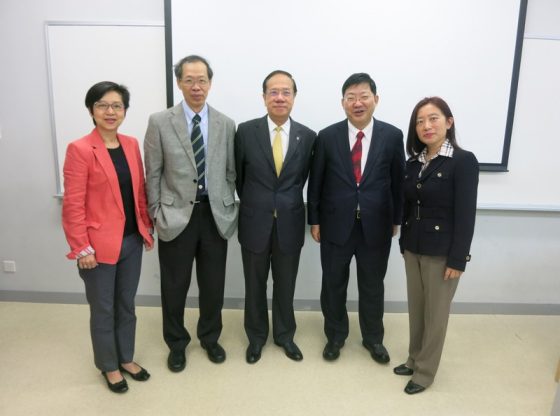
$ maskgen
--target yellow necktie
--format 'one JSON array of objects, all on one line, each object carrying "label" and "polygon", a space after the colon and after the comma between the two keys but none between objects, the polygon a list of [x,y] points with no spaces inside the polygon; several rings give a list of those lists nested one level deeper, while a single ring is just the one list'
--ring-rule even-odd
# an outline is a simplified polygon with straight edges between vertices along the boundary
[{"label": "yellow necktie", "polygon": [[275,129],[276,133],[273,142],[272,151],[273,149],[273,157],[276,170],[277,176],[279,176],[282,168],[283,160],[282,138],[281,133],[281,127],[277,126]]}]

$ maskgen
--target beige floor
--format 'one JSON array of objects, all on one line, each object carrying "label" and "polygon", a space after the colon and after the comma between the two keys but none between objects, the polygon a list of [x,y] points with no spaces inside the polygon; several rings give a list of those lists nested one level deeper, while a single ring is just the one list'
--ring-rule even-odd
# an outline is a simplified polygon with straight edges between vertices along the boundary
[{"label": "beige floor", "polygon": [[[321,314],[317,312],[297,312],[298,328],[296,339],[304,354],[304,361],[297,363],[287,359],[281,350],[269,341],[259,362],[251,366],[244,362],[246,342],[242,326],[242,311],[228,310],[224,312],[224,329],[221,341],[228,354],[226,363],[219,365],[209,362],[199,344],[193,341],[187,351],[187,369],[179,374],[170,373],[165,366],[167,351],[161,337],[160,308],[138,307],[137,361],[153,374],[146,384],[129,380],[130,391],[121,396],[110,393],[98,371],[93,366],[89,335],[87,306],[0,302],[0,415],[274,415],[549,415],[557,387],[554,376],[560,350],[560,316],[452,315],[446,345],[439,373],[433,386],[421,395],[409,396],[401,392],[408,378],[394,375],[391,368],[406,359],[408,322],[406,314],[387,314],[385,319],[386,333],[385,343],[393,358],[389,366],[377,365],[361,345],[356,314],[351,314],[351,333],[339,360],[333,363],[323,361],[321,354],[324,343]],[[197,310],[188,309],[189,330],[194,327]]]}]

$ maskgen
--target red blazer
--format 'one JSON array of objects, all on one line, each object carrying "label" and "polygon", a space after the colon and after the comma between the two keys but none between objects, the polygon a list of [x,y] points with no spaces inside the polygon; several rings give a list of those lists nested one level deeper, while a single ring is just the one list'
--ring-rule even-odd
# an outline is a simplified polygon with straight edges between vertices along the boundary
[{"label": "red blazer", "polygon": [[[117,174],[108,151],[98,131],[94,129],[90,134],[69,144],[67,149],[63,172],[64,176],[64,193],[62,213],[62,222],[65,234],[71,250],[67,257],[72,259],[95,252],[96,260],[101,263],[114,264],[118,261],[122,243],[125,223],[125,216]],[[132,180],[134,203],[138,229],[148,246],[153,246],[153,238],[148,230],[152,228],[152,223],[148,215],[147,208],[143,166],[137,141],[133,137],[117,134],[128,163]]]}]

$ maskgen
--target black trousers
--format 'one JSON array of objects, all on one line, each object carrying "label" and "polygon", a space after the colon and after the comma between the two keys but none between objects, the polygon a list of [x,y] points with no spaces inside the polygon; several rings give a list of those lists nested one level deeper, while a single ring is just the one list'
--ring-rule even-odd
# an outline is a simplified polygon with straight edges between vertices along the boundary
[{"label": "black trousers", "polygon": [[223,305],[227,249],[227,241],[220,236],[214,221],[209,202],[200,202],[195,205],[191,218],[185,230],[173,240],[168,242],[159,240],[158,244],[161,279],[161,287],[163,322],[163,333],[164,339],[170,350],[180,351],[185,349],[191,339],[190,335],[184,325],[185,304],[188,290],[190,285],[193,263],[196,259],[196,273],[199,290],[199,305],[200,315],[197,326],[197,336],[203,343],[213,343],[217,341],[221,333],[222,327],[222,318],[221,313]]},{"label": "black trousers", "polygon": [[254,253],[242,247],[242,257],[245,280],[245,303],[244,326],[249,342],[253,344],[264,345],[268,337],[269,327],[267,299],[267,282],[270,269],[272,272],[273,286],[272,307],[273,340],[281,344],[293,340],[296,327],[293,305],[295,287],[301,249],[293,253],[283,253],[279,247],[275,220],[268,244],[262,252]]},{"label": "black trousers", "polygon": [[390,239],[385,247],[371,247],[366,244],[360,220],[356,219],[350,238],[344,245],[340,246],[324,240],[321,241],[321,261],[323,272],[321,294],[321,306],[325,321],[324,330],[328,340],[334,342],[343,342],[349,334],[349,325],[346,305],[350,263],[354,255],[356,260],[358,289],[359,295],[359,320],[361,332],[364,341],[371,343],[382,343],[384,334],[383,320],[384,308],[384,281],[391,244]]}]

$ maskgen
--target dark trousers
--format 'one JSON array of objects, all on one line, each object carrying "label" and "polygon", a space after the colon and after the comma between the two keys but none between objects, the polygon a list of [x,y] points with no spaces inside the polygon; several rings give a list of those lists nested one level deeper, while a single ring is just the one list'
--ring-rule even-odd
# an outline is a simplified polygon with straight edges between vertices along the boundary
[{"label": "dark trousers", "polygon": [[221,313],[223,304],[227,250],[227,241],[220,236],[214,221],[209,202],[202,202],[195,205],[189,222],[185,230],[170,242],[159,240],[158,244],[161,279],[161,287],[163,322],[163,333],[164,339],[170,350],[180,351],[185,349],[191,339],[190,335],[184,325],[185,304],[188,290],[190,285],[193,263],[196,258],[196,273],[199,290],[199,305],[200,315],[197,327],[197,337],[206,344],[217,342],[222,330],[222,318]]},{"label": "dark trousers", "polygon": [[134,300],[139,282],[142,256],[142,237],[136,233],[124,237],[119,258],[116,264],[108,264],[100,263],[94,269],[79,269],[79,274],[85,284],[86,297],[90,307],[90,329],[94,355],[94,361],[97,368],[104,372],[117,370],[119,363],[128,363],[133,361],[135,340],[136,321]]},{"label": "dark trousers", "polygon": [[242,257],[245,280],[245,302],[244,325],[249,342],[253,344],[264,345],[268,336],[269,328],[267,298],[267,282],[270,269],[272,272],[273,285],[272,306],[273,340],[281,344],[293,340],[296,327],[293,305],[293,299],[301,249],[294,253],[283,253],[279,247],[275,220],[271,235],[267,245],[261,253],[254,253],[242,247]]},{"label": "dark trousers", "polygon": [[356,219],[350,238],[344,245],[340,246],[324,240],[321,241],[321,261],[323,272],[321,294],[321,306],[325,321],[324,328],[326,336],[329,341],[342,343],[347,337],[349,333],[349,325],[346,305],[350,263],[354,255],[356,260],[358,289],[359,295],[359,318],[361,333],[364,341],[372,344],[377,343],[382,343],[384,334],[383,320],[384,308],[384,281],[390,249],[390,240],[385,247],[369,247],[364,237],[360,220]]}]

